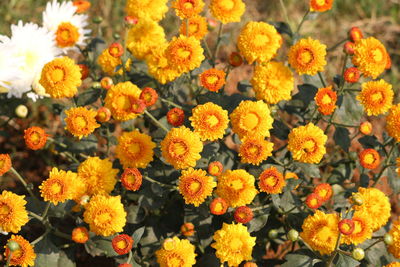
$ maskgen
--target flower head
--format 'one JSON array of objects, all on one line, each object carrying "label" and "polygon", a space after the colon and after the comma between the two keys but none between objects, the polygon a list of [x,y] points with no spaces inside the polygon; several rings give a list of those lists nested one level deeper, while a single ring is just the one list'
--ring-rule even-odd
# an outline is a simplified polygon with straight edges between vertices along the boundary
[{"label": "flower head", "polygon": [[184,239],[180,239],[176,237],[172,237],[174,238],[169,238],[165,240],[161,248],[155,252],[158,264],[162,267],[178,266],[183,267],[189,267],[193,266],[196,262],[195,257],[197,256],[195,253],[195,248],[188,240]]},{"label": "flower head", "polygon": [[190,237],[188,236],[193,236],[195,232],[195,228],[193,224],[191,223],[184,223],[181,227],[180,229],[182,234],[185,236]]},{"label": "flower head", "polygon": [[362,89],[360,93],[357,98],[361,103],[363,105],[364,109],[368,116],[375,115],[379,115],[385,113],[389,110],[392,105],[394,93],[392,89],[392,85],[388,83],[382,79],[378,81],[370,81],[362,84]]},{"label": "flower head", "polygon": [[199,40],[192,36],[191,37],[187,37],[181,34],[178,38],[174,37],[167,47],[165,55],[170,65],[180,73],[184,73],[199,67],[204,59],[205,58],[203,54],[204,51],[201,45]]},{"label": "flower head", "polygon": [[182,73],[175,69],[173,65],[169,62],[166,56],[166,50],[169,44],[164,44],[152,50],[150,54],[146,57],[146,61],[148,68],[149,74],[155,78],[156,80],[162,84],[165,84],[174,80],[182,74]]},{"label": "flower head", "polygon": [[47,139],[48,135],[45,132],[43,128],[34,126],[24,130],[24,137],[27,147],[33,150],[37,150],[42,148],[45,146]]},{"label": "flower head", "polygon": [[357,42],[364,38],[363,33],[360,28],[356,27],[352,27],[349,31],[349,37],[352,41],[356,43]]},{"label": "flower head", "polygon": [[352,217],[352,220],[354,224],[354,229],[350,234],[342,236],[341,242],[349,245],[352,244],[357,245],[362,243],[366,240],[371,238],[372,236],[372,230],[369,217],[365,214],[357,214]]},{"label": "flower head", "polygon": [[400,258],[400,221],[398,218],[392,225],[392,226],[389,232],[388,233],[393,237],[393,241],[392,244],[388,245],[387,249],[394,257],[399,258]]},{"label": "flower head", "polygon": [[73,5],[77,8],[76,13],[81,14],[79,13],[83,13],[85,12],[90,8],[91,4],[89,1],[83,0],[75,0],[74,2],[73,0]]},{"label": "flower head", "polygon": [[17,233],[20,231],[21,227],[25,225],[29,221],[27,212],[25,206],[27,202],[24,200],[24,196],[20,196],[11,192],[4,190],[0,196],[0,227],[1,231]]},{"label": "flower head", "polygon": [[246,6],[245,5],[242,0],[211,0],[211,3],[209,7],[212,15],[224,24],[234,22],[240,22],[241,18],[241,17],[245,11]]},{"label": "flower head", "polygon": [[153,88],[149,87],[146,87],[142,89],[141,93],[139,98],[144,102],[147,107],[151,106],[155,104],[158,98],[158,94],[157,93]]},{"label": "flower head", "polygon": [[134,191],[138,191],[142,184],[142,175],[138,169],[136,168],[126,168],[121,176],[121,182],[124,187],[128,190]]},{"label": "flower head", "polygon": [[108,108],[104,107],[102,107],[97,110],[97,114],[96,117],[95,117],[98,122],[108,122],[111,118],[111,112]]},{"label": "flower head", "polygon": [[180,194],[184,197],[186,204],[192,204],[197,207],[204,202],[207,197],[211,195],[214,188],[217,184],[211,176],[207,176],[206,171],[197,169],[190,168],[182,172],[182,174],[179,178],[179,184],[178,186]]},{"label": "flower head", "polygon": [[331,9],[333,4],[333,0],[310,0],[310,11],[317,12],[323,12],[327,11]]},{"label": "flower head", "polygon": [[292,154],[294,159],[301,162],[308,163],[319,163],[326,152],[325,146],[327,139],[327,137],[319,127],[311,123],[310,123],[305,126],[302,126],[292,129],[288,137],[288,149]]},{"label": "flower head", "polygon": [[82,244],[86,243],[89,239],[89,233],[87,228],[85,227],[77,227],[73,229],[71,238],[72,238],[73,241],[77,243],[82,243]]},{"label": "flower head", "polygon": [[112,240],[112,246],[114,250],[117,254],[122,255],[129,253],[129,252],[132,248],[134,240],[128,235],[124,234],[122,234],[115,236]]},{"label": "flower head", "polygon": [[210,204],[210,212],[215,215],[220,215],[225,214],[227,210],[229,207],[228,203],[222,198],[218,197],[218,198],[213,199],[211,203]]},{"label": "flower head", "polygon": [[308,195],[305,201],[306,204],[308,208],[313,209],[318,209],[323,203],[322,199],[321,198],[318,194],[314,193],[312,193]]},{"label": "flower head", "polygon": [[181,35],[185,35],[192,36],[199,40],[203,39],[204,37],[208,32],[207,21],[205,17],[199,16],[197,15],[188,19],[188,23],[189,27],[187,29],[187,24],[183,21],[180,27],[179,31]]},{"label": "flower head", "polygon": [[223,167],[222,163],[218,161],[214,161],[214,162],[209,163],[208,168],[208,172],[210,175],[217,176],[221,175],[223,171]]},{"label": "flower head", "polygon": [[239,54],[241,53],[236,52],[232,52],[230,55],[229,60],[229,64],[234,67],[238,67],[242,65],[243,63],[243,57]]},{"label": "flower head", "polygon": [[245,224],[249,222],[253,219],[253,214],[252,209],[246,206],[241,206],[237,208],[236,207],[234,214],[234,218],[237,223],[240,223]]},{"label": "flower head", "polygon": [[167,4],[168,0],[150,0],[152,1],[144,0],[127,0],[126,3],[125,10],[128,16],[136,18],[140,20],[143,19],[148,19],[156,21],[160,21],[165,15],[168,10]]},{"label": "flower head", "polygon": [[360,77],[360,71],[355,67],[349,67],[351,68],[347,68],[344,73],[344,80],[349,83],[357,83],[359,81]]},{"label": "flower head", "polygon": [[[102,51],[97,60],[97,64],[101,67],[102,71],[108,75],[113,76],[119,74],[117,75],[122,75],[123,73],[123,68],[120,68],[117,72],[116,69],[118,66],[122,65],[122,61],[119,57],[115,57],[111,55],[108,48],[107,48]],[[103,83],[103,79],[102,78],[103,85],[106,80],[105,79]]]},{"label": "flower head", "polygon": [[121,202],[121,197],[119,196],[96,195],[91,198],[89,202],[85,207],[84,217],[84,221],[89,224],[91,231],[98,235],[109,236],[122,231],[126,223],[126,218],[127,214],[124,209],[123,205]]},{"label": "flower head", "polygon": [[344,235],[349,235],[353,233],[355,226],[355,224],[353,220],[351,219],[342,219],[338,224],[339,231]]},{"label": "flower head", "polygon": [[320,43],[320,41],[309,38],[307,39],[302,39],[295,44],[290,49],[288,56],[290,65],[295,69],[297,73],[301,75],[303,74],[314,75],[324,70],[324,66],[326,65],[325,55],[326,57],[326,45]]},{"label": "flower head", "polygon": [[97,128],[101,126],[96,122],[96,118],[97,112],[91,109],[90,110],[84,107],[77,107],[75,108],[71,108],[65,111],[66,115],[65,121],[66,123],[66,128],[71,134],[80,139],[89,135]]},{"label": "flower head", "polygon": [[394,105],[389,109],[389,113],[387,117],[386,118],[386,127],[388,134],[392,137],[398,142],[400,142],[400,104],[396,104],[398,105]]},{"label": "flower head", "polygon": [[224,86],[226,73],[222,70],[218,70],[218,69],[213,68],[211,69],[205,70],[204,72],[199,75],[200,83],[201,85],[210,91],[215,92],[217,92]]},{"label": "flower head", "polygon": [[172,8],[174,8],[177,16],[178,16],[182,19],[188,19],[194,17],[199,14],[203,10],[204,4],[203,0],[175,0],[172,4]]},{"label": "flower head", "polygon": [[10,154],[0,154],[0,176],[1,176],[5,173],[9,171],[12,165],[10,156],[8,155]]},{"label": "flower head", "polygon": [[325,88],[319,88],[317,93],[314,98],[317,106],[318,106],[318,110],[321,114],[325,115],[329,115],[333,113],[336,108],[337,95],[335,91],[332,90],[332,86],[329,86]]},{"label": "flower head", "polygon": [[239,155],[241,158],[241,162],[256,165],[258,166],[261,162],[265,160],[272,155],[273,148],[274,144],[264,139],[265,138],[256,134],[254,135],[249,135],[243,138],[242,143],[239,148]]},{"label": "flower head", "polygon": [[372,124],[368,121],[366,121],[361,123],[359,129],[362,134],[366,135],[370,135],[372,132]]},{"label": "flower head", "polygon": [[365,149],[359,153],[359,157],[360,163],[364,168],[369,169],[375,169],[380,166],[381,158],[378,152],[374,149]]},{"label": "flower head", "polygon": [[185,115],[183,110],[179,108],[173,108],[167,112],[167,122],[171,125],[177,127],[183,125],[185,119]]},{"label": "flower head", "polygon": [[332,186],[330,184],[326,183],[321,183],[323,184],[320,184],[315,187],[313,192],[317,194],[321,199],[324,202],[328,201],[332,196],[333,194]]},{"label": "flower head", "polygon": [[118,139],[118,143],[116,149],[116,156],[120,161],[125,168],[146,168],[153,159],[153,150],[156,146],[149,135],[141,133],[137,130],[130,132],[124,132]]},{"label": "flower head", "polygon": [[[33,266],[35,265],[36,254],[35,254],[33,246],[25,239],[21,236],[17,235],[12,235],[10,239],[9,238],[7,242],[13,241],[17,243],[19,247],[17,250],[12,252],[11,256],[10,265],[13,266],[20,266],[24,267]],[[10,252],[9,248],[5,245],[5,251],[4,255],[7,260],[9,258]]]},{"label": "flower head", "polygon": [[282,190],[286,183],[282,173],[278,171],[275,167],[270,167],[262,172],[259,177],[259,184],[260,191],[265,192],[271,194],[278,194],[282,192]]}]

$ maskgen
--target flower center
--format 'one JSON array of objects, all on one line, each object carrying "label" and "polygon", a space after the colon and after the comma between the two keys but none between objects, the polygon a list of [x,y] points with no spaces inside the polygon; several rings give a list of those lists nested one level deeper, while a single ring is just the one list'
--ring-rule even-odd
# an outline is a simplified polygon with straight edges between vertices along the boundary
[{"label": "flower center", "polygon": [[193,34],[198,32],[199,28],[198,24],[192,23],[189,25],[189,33]]},{"label": "flower center", "polygon": [[50,73],[51,78],[54,83],[56,83],[64,80],[65,75],[64,70],[60,68],[57,68],[55,69],[51,72]]},{"label": "flower center", "polygon": [[316,198],[312,198],[310,202],[311,206],[315,207],[316,206],[318,205],[318,200]]},{"label": "flower center", "polygon": [[234,2],[231,0],[222,0],[219,2],[219,6],[226,10],[231,10],[234,6]]},{"label": "flower center", "polygon": [[167,259],[167,266],[176,267],[183,266],[184,262],[178,255],[173,255],[172,257]]},{"label": "flower center", "polygon": [[248,130],[252,130],[253,129],[258,125],[260,120],[258,116],[256,114],[249,112],[251,113],[246,114],[243,119],[243,124]]},{"label": "flower center", "polygon": [[316,0],[316,4],[319,6],[322,6],[326,4],[325,0]]},{"label": "flower center", "polygon": [[202,186],[200,182],[198,181],[194,181],[192,182],[191,182],[189,186],[189,190],[191,194],[195,194],[200,191],[200,190]]},{"label": "flower center", "polygon": [[240,190],[244,188],[244,186],[243,182],[239,179],[234,179],[236,180],[231,181],[230,186],[232,188],[235,190]]},{"label": "flower center", "polygon": [[40,141],[40,137],[41,137],[39,133],[37,132],[35,132],[31,134],[30,137],[30,141],[34,144],[38,144]]},{"label": "flower center", "polygon": [[11,212],[11,210],[9,206],[5,203],[1,203],[0,206],[0,215],[5,217],[6,216]]},{"label": "flower center", "polygon": [[119,249],[125,249],[128,245],[128,244],[125,240],[121,240],[116,243],[118,244],[116,244]]},{"label": "flower center", "polygon": [[315,141],[311,140],[308,140],[304,143],[303,148],[306,152],[313,152],[315,149],[316,145]]},{"label": "flower center", "polygon": [[320,227],[322,228],[316,229],[316,232],[315,237],[319,239],[320,238],[322,239],[330,237],[333,235],[332,231],[329,227],[325,226]]},{"label": "flower center", "polygon": [[188,150],[188,146],[182,141],[178,140],[174,142],[173,142],[169,145],[169,149],[170,153],[173,157],[181,157],[187,154]]},{"label": "flower center", "polygon": [[323,198],[325,198],[327,195],[328,191],[325,189],[321,189],[323,190],[318,191],[318,195]]},{"label": "flower center", "polygon": [[254,38],[254,42],[258,47],[262,47],[266,45],[270,42],[270,38],[266,35],[262,34],[257,34]]},{"label": "flower center", "polygon": [[0,169],[2,169],[5,165],[5,160],[0,160]]},{"label": "flower center", "polygon": [[118,96],[116,100],[116,105],[118,109],[126,110],[131,108],[132,104],[129,97],[124,95],[120,95],[122,96]]},{"label": "flower center", "polygon": [[235,238],[230,241],[229,245],[232,251],[239,251],[241,248],[243,244],[241,240],[239,238]]},{"label": "flower center", "polygon": [[215,115],[211,115],[207,117],[206,121],[208,125],[208,126],[212,127],[216,126],[219,122],[218,118]]},{"label": "flower center", "polygon": [[275,176],[270,176],[265,179],[265,184],[270,187],[274,187],[277,183],[277,180]]},{"label": "flower center", "polygon": [[371,96],[371,100],[375,102],[379,102],[383,100],[383,97],[382,92],[375,92],[377,93],[373,93]]},{"label": "flower center", "polygon": [[96,223],[100,225],[109,223],[112,219],[112,218],[108,212],[103,212],[97,216],[96,217]]},{"label": "flower center", "polygon": [[77,42],[80,36],[77,27],[68,22],[62,22],[58,27],[56,33],[56,41],[59,47],[69,47],[74,46]]},{"label": "flower center", "polygon": [[217,202],[214,208],[215,211],[219,213],[220,212],[222,212],[224,207],[223,206],[220,202]]},{"label": "flower center", "polygon": [[380,50],[382,49],[376,48],[378,49],[374,49],[372,52],[372,56],[375,62],[381,62],[383,60],[384,56],[382,51]]},{"label": "flower center", "polygon": [[59,194],[62,190],[62,185],[58,182],[54,182],[50,187],[50,192],[51,190],[52,194]]},{"label": "flower center", "polygon": [[85,118],[81,116],[75,118],[75,123],[79,128],[83,128],[87,126],[88,124]]},{"label": "flower center", "polygon": [[325,105],[333,103],[332,102],[332,98],[328,95],[330,94],[325,94],[322,98],[321,102]]},{"label": "flower center", "polygon": [[[345,223],[341,225],[341,229],[346,232],[350,231],[351,227],[349,223]],[[355,224],[356,226],[356,223]],[[353,232],[354,234],[354,231]]]},{"label": "flower center", "polygon": [[375,161],[375,157],[371,154],[367,154],[366,156],[365,154],[364,161],[365,163],[370,164],[374,163]]},{"label": "flower center", "polygon": [[211,172],[214,174],[219,173],[220,172],[220,168],[218,166],[214,165],[213,167],[212,165]]},{"label": "flower center", "polygon": [[188,1],[183,4],[184,9],[188,9],[187,10],[189,9],[193,9],[194,8],[194,4],[192,2]]},{"label": "flower center", "polygon": [[134,175],[131,174],[127,175],[126,179],[129,184],[135,184],[136,180],[136,176]]},{"label": "flower center", "polygon": [[189,53],[191,52],[183,48],[179,48],[177,51],[177,53],[178,57],[179,57],[183,59],[188,59],[191,53]]},{"label": "flower center", "polygon": [[260,152],[260,148],[256,145],[251,145],[248,149],[249,154],[252,155],[258,155]]},{"label": "flower center", "polygon": [[299,56],[300,64],[308,64],[312,62],[313,60],[313,54],[310,50],[306,49],[304,49],[304,50],[300,52]]},{"label": "flower center", "polygon": [[218,81],[218,77],[215,75],[211,75],[206,78],[208,84],[214,84]]},{"label": "flower center", "polygon": [[138,154],[141,150],[140,144],[136,143],[133,143],[129,145],[129,149],[128,147],[130,153],[134,154]]}]

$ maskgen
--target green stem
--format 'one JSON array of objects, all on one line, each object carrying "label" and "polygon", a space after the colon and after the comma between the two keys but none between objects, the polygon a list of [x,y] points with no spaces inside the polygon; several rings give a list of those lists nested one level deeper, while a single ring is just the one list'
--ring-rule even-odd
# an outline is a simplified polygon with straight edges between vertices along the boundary
[{"label": "green stem", "polygon": [[365,252],[371,248],[375,245],[383,241],[383,239],[380,239],[376,241],[369,246],[365,249],[364,250]]},{"label": "green stem", "polygon": [[163,187],[166,187],[167,188],[176,190],[177,189],[176,186],[171,185],[162,183],[151,178],[147,176],[143,176],[144,179],[152,183],[155,183]]},{"label": "green stem", "polygon": [[5,267],[8,267],[10,263],[12,257],[12,253],[14,253],[10,250],[9,249],[9,253]]},{"label": "green stem", "polygon": [[169,130],[152,115],[146,110],[144,112],[145,116],[146,115],[152,120],[155,125],[161,128],[167,133],[169,132]]},{"label": "green stem", "polygon": [[[299,33],[301,28],[303,24],[306,20],[308,15],[309,15],[310,11],[311,10],[307,10],[307,11],[303,17],[300,23],[297,28],[295,33],[294,36],[298,34]],[[282,0],[281,1],[282,3]]]},{"label": "green stem", "polygon": [[32,217],[37,219],[41,221],[43,220],[43,217],[42,217],[35,213],[30,211],[28,211],[28,214]]},{"label": "green stem", "polygon": [[347,41],[349,39],[347,38],[346,38],[342,40],[337,43],[331,47],[327,49],[327,52],[330,52],[334,50],[343,43]]},{"label": "green stem", "polygon": [[217,57],[220,44],[222,31],[223,27],[223,23],[221,21],[220,23],[218,33],[217,41],[216,44],[213,57],[213,67],[215,67],[216,63],[216,59]]},{"label": "green stem", "polygon": [[280,0],[280,4],[283,11],[283,12],[286,22],[290,28],[290,26],[289,19],[287,11],[284,3],[283,0]]},{"label": "green stem", "polygon": [[203,39],[203,41],[206,51],[207,54],[209,59],[212,60],[213,58],[211,51],[207,43],[206,39]]},{"label": "green stem", "polygon": [[326,84],[322,76],[321,72],[318,72],[318,75],[323,86],[324,87],[326,87]]},{"label": "green stem", "polygon": [[392,155],[396,146],[394,142],[392,142],[392,146],[389,152],[384,165],[378,175],[376,176],[377,178],[373,184],[372,183],[372,187],[375,187],[378,183],[382,177],[383,172],[390,166],[389,163]]},{"label": "green stem", "polygon": [[185,19],[186,27],[186,36],[189,37],[189,19],[187,18]]},{"label": "green stem", "polygon": [[326,267],[330,267],[332,264],[338,252],[339,244],[340,246],[341,233],[339,233],[338,237],[336,242],[335,249],[331,256],[330,256],[326,265]]},{"label": "green stem", "polygon": [[62,238],[69,240],[71,240],[71,236],[62,232],[61,232],[57,229],[55,229],[53,233],[55,235]]},{"label": "green stem", "polygon": [[21,175],[12,167],[11,166],[11,171],[18,179],[23,185],[28,192],[31,197],[36,198],[36,197],[33,193],[31,189],[30,189],[28,185]]},{"label": "green stem", "polygon": [[258,207],[250,209],[254,212],[255,211],[257,211],[270,207],[270,204],[266,205],[265,205]]},{"label": "green stem", "polygon": [[39,242],[46,236],[47,236],[47,235],[50,231],[48,228],[45,233],[33,241],[32,240],[31,245],[34,245]]},{"label": "green stem", "polygon": [[129,253],[127,263],[130,263],[132,258],[132,252],[130,249]]},{"label": "green stem", "polygon": [[46,219],[49,209],[51,205],[51,202],[47,202],[46,206],[42,215],[43,220]]},{"label": "green stem", "polygon": [[161,98],[160,99],[161,101],[175,107],[179,108],[183,110],[184,108],[181,106],[167,99]]}]

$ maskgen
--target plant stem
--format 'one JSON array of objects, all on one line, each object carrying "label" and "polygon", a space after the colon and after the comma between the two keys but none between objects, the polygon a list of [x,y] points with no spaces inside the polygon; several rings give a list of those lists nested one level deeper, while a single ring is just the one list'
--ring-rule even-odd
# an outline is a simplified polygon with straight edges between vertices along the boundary
[{"label": "plant stem", "polygon": [[186,27],[186,36],[189,37],[189,19],[187,18],[185,19]]},{"label": "plant stem", "polygon": [[11,171],[18,179],[23,185],[28,192],[31,197],[36,198],[36,197],[33,193],[31,189],[30,189],[28,185],[21,175],[12,167],[11,166]]},{"label": "plant stem", "polygon": [[212,60],[213,58],[211,51],[207,43],[206,39],[203,39],[203,41],[206,51],[207,54],[209,59]]},{"label": "plant stem", "polygon": [[284,4],[283,0],[280,0],[280,4],[283,11],[283,12],[286,22],[290,28],[290,26],[289,19],[286,8]]},{"label": "plant stem", "polygon": [[[299,33],[301,28],[303,24],[306,20],[308,15],[309,15],[310,11],[311,10],[307,10],[307,11],[303,17],[300,23],[297,28],[295,33],[294,36],[298,34]],[[280,1],[282,2],[282,0]],[[282,5],[282,3],[280,4]]]},{"label": "plant stem", "polygon": [[326,84],[322,76],[321,72],[318,72],[318,75],[323,86],[324,87],[326,87]]},{"label": "plant stem", "polygon": [[51,203],[49,202],[47,202],[46,206],[43,213],[41,217],[42,217],[42,220],[46,219],[49,209],[51,205]]},{"label": "plant stem", "polygon": [[268,205],[264,205],[259,207],[253,208],[250,210],[254,211],[252,212],[264,209],[270,207],[270,204],[266,204]]},{"label": "plant stem", "polygon": [[347,38],[346,38],[342,40],[337,43],[331,47],[327,49],[327,52],[330,52],[334,50],[343,43],[347,41],[349,39]]},{"label": "plant stem", "polygon": [[151,178],[147,176],[143,176],[144,179],[150,182],[155,183],[163,187],[164,187],[176,190],[177,189],[176,186],[171,185],[162,183]]},{"label": "plant stem", "polygon": [[373,243],[365,249],[364,250],[365,252],[371,248],[375,245],[383,241],[383,239],[379,239]]},{"label": "plant stem", "polygon": [[184,109],[183,107],[167,99],[161,98],[160,99],[161,101],[175,107],[182,109]]},{"label": "plant stem", "polygon": [[35,213],[30,211],[28,211],[28,214],[34,218],[35,218],[41,221],[43,220],[43,217],[42,217]]},{"label": "plant stem", "polygon": [[213,66],[214,68],[216,64],[216,60],[218,53],[219,47],[220,45],[221,37],[223,26],[222,22],[220,22],[218,33],[217,41],[215,47],[213,58]]},{"label": "plant stem", "polygon": [[372,183],[372,187],[375,187],[378,183],[382,177],[383,172],[389,167],[389,163],[392,155],[396,146],[392,138],[392,146],[387,157],[384,165],[378,175],[376,176],[377,178],[373,184]]},{"label": "plant stem", "polygon": [[12,257],[12,253],[14,253],[10,250],[9,249],[9,253],[5,267],[8,267],[10,263]]},{"label": "plant stem", "polygon": [[131,263],[130,262],[132,258],[132,252],[130,249],[129,253],[127,263]]},{"label": "plant stem", "polygon": [[48,228],[45,233],[30,243],[33,245],[34,245],[42,240],[50,231]]},{"label": "plant stem", "polygon": [[338,252],[339,244],[340,246],[341,233],[339,233],[338,237],[336,242],[335,249],[331,256],[330,256],[326,265],[326,267],[330,267],[332,264]]},{"label": "plant stem", "polygon": [[161,128],[167,133],[170,131],[161,123],[150,113],[146,110],[144,112],[145,116],[146,115],[152,120],[155,125]]}]

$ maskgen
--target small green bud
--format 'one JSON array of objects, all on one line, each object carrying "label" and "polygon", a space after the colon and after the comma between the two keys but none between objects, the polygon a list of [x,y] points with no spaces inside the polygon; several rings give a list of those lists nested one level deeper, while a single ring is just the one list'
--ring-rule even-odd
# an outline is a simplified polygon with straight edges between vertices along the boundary
[{"label": "small green bud", "polygon": [[92,22],[96,24],[100,24],[103,20],[103,18],[99,16],[97,16],[93,18],[92,21]]},{"label": "small green bud", "polygon": [[364,259],[365,255],[365,253],[363,249],[361,248],[355,248],[352,252],[352,257],[357,260],[360,261],[363,259]]},{"label": "small green bud", "polygon": [[16,251],[16,250],[20,249],[20,247],[18,243],[16,242],[11,240],[11,242],[10,240],[7,244],[7,248],[12,252]]},{"label": "small green bud", "polygon": [[356,193],[352,195],[351,199],[354,204],[354,205],[358,205],[359,206],[363,205],[363,199],[359,193]]},{"label": "small green bud", "polygon": [[101,83],[99,82],[93,82],[92,87],[96,89],[100,89],[101,87]]},{"label": "small green bud", "polygon": [[383,236],[383,239],[386,245],[390,245],[393,244],[393,236],[391,234],[387,233]]},{"label": "small green bud", "polygon": [[288,239],[292,241],[293,242],[297,241],[299,237],[299,232],[297,230],[293,229],[291,229],[287,234]]},{"label": "small green bud", "polygon": [[15,114],[20,118],[26,118],[26,117],[28,114],[28,108],[24,105],[20,104],[22,105],[18,105],[15,110]]},{"label": "small green bud", "polygon": [[113,36],[113,38],[117,40],[120,39],[120,34],[116,33],[114,33]]},{"label": "small green bud", "polygon": [[268,238],[271,239],[276,239],[278,236],[278,231],[274,229],[273,229],[269,231],[268,234]]}]

